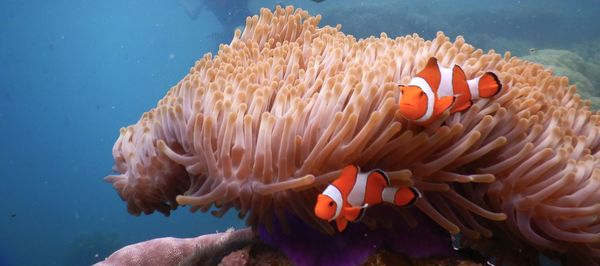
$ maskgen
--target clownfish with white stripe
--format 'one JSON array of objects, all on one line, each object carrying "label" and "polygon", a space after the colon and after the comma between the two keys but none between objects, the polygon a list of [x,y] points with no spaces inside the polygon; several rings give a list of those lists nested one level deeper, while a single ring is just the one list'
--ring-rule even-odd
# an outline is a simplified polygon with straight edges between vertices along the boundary
[{"label": "clownfish with white stripe", "polygon": [[460,66],[455,65],[451,68],[445,68],[440,65],[435,57],[431,57],[428,61],[424,69],[420,72],[410,81],[408,85],[400,85],[401,94],[399,102],[399,110],[401,115],[405,118],[419,125],[426,126],[435,121],[442,115],[444,111],[450,109],[450,113],[458,112],[468,109],[472,104],[473,100],[480,98],[489,98],[498,94],[501,90],[502,86],[496,74],[489,72],[484,73],[482,76],[469,80]]},{"label": "clownfish with white stripe", "polygon": [[391,186],[390,180],[385,172],[378,169],[367,172],[360,172],[359,166],[349,165],[344,168],[339,177],[330,184],[322,193],[318,195],[314,211],[316,216],[323,220],[331,221],[335,220],[339,233],[345,230],[349,221],[354,222],[360,220],[364,214],[367,207],[373,206],[385,202],[401,206],[412,206],[421,196],[419,191],[413,187],[405,187]]}]

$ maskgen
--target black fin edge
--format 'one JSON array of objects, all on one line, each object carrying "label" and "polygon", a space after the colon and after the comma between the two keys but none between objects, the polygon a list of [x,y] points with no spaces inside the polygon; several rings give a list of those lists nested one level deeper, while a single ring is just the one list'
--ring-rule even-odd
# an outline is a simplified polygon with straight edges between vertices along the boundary
[{"label": "black fin edge", "polygon": [[494,79],[498,85],[498,89],[495,94],[491,95],[491,96],[487,98],[490,98],[495,97],[497,95],[502,91],[503,87],[503,86],[498,77],[494,72],[487,72],[483,74],[491,74]]},{"label": "black fin edge", "polygon": [[414,193],[415,197],[406,205],[403,207],[411,207],[415,205],[416,203],[422,196],[421,192],[415,187],[411,186],[408,188]]},{"label": "black fin edge", "polygon": [[380,169],[375,169],[370,172],[377,172],[381,174],[384,178],[386,180],[387,186],[391,186],[391,181],[387,173],[384,171]]}]

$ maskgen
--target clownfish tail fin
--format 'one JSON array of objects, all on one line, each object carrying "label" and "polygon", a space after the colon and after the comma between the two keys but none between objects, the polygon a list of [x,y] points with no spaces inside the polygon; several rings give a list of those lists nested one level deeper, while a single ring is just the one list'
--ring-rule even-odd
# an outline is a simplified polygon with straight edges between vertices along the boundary
[{"label": "clownfish tail fin", "polygon": [[492,72],[486,72],[479,80],[478,88],[479,90],[479,96],[483,98],[488,98],[492,97],[496,95],[501,91],[502,87],[502,85],[497,75]]},{"label": "clownfish tail fin", "polygon": [[421,196],[420,192],[414,187],[386,187],[382,193],[382,199],[386,202],[394,204],[398,206],[404,207],[408,207],[413,206],[416,202]]},{"label": "clownfish tail fin", "polygon": [[413,197],[409,203],[404,206],[410,207],[415,205],[418,199],[422,197],[422,196],[419,190],[415,187],[411,187],[413,186],[409,187],[409,188],[414,196]]}]

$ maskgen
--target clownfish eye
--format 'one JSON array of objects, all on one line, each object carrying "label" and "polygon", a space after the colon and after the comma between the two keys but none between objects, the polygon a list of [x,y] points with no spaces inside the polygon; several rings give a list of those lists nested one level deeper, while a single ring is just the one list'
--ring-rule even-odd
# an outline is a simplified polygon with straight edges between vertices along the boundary
[{"label": "clownfish eye", "polygon": [[419,96],[422,97],[425,95],[423,91],[420,91]]},{"label": "clownfish eye", "polygon": [[333,200],[332,202],[331,200],[328,204],[329,207],[332,207],[334,204]]}]

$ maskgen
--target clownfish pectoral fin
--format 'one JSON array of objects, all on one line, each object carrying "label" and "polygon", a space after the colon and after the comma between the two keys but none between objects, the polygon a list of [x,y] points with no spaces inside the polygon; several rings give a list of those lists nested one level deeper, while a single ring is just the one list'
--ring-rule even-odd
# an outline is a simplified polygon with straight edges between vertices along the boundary
[{"label": "clownfish pectoral fin", "polygon": [[341,232],[345,230],[348,224],[348,220],[347,220],[343,217],[338,217],[340,218],[336,219],[336,224],[339,232]]},{"label": "clownfish pectoral fin", "polygon": [[479,92],[479,96],[483,98],[487,98],[492,97],[499,93],[501,91],[502,87],[502,86],[496,74],[495,74],[491,72],[487,72],[482,76],[480,77],[478,86]]},{"label": "clownfish pectoral fin", "polygon": [[433,115],[437,117],[438,116],[439,116],[445,111],[453,107],[454,104],[457,98],[454,96],[443,96],[445,97],[438,98],[435,103],[434,108]]},{"label": "clownfish pectoral fin", "polygon": [[359,207],[345,207],[343,208],[346,220],[354,222],[360,220],[364,216],[366,209],[368,206],[368,204],[364,204],[363,206]]},{"label": "clownfish pectoral fin", "polygon": [[360,214],[361,208],[355,207],[345,207],[343,209],[346,220],[353,221],[357,220]]}]

